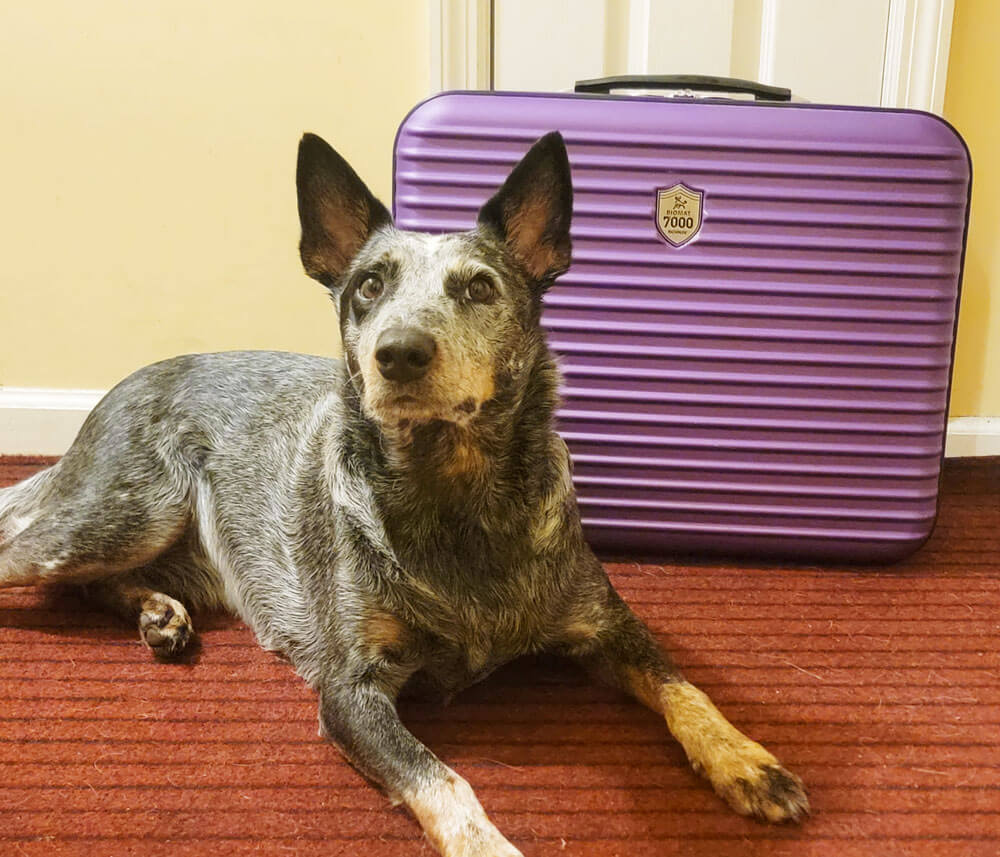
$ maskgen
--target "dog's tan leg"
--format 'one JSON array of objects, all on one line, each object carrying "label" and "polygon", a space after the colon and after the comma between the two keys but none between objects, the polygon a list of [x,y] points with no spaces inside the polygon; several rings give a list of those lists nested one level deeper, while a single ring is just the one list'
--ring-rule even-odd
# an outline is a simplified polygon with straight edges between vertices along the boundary
[{"label": "dog's tan leg", "polygon": [[708,779],[717,793],[737,812],[772,822],[798,820],[809,813],[808,800],[801,782],[796,776],[786,771],[771,753],[736,729],[718,710],[705,693],[685,680],[663,681],[654,674],[637,670],[625,670],[625,686],[650,708],[663,715],[671,732],[682,746],[693,768]]},{"label": "dog's tan leg", "polygon": [[771,753],[736,729],[719,711],[706,694],[685,680],[656,644],[648,630],[614,591],[610,589],[606,607],[592,614],[582,623],[578,617],[568,625],[570,650],[598,675],[629,692],[650,708],[664,716],[669,729],[682,746],[693,768],[708,779],[717,793],[738,813],[773,822],[797,821],[809,813],[809,803],[800,779],[786,770]]}]

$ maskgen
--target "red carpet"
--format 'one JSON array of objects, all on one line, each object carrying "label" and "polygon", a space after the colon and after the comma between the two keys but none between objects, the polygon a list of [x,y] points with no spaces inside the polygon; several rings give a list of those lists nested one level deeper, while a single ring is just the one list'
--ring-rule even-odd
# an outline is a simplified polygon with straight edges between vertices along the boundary
[{"label": "red carpet", "polygon": [[[947,462],[939,522],[932,540],[912,560],[884,570],[728,565],[611,565],[610,572],[623,595],[674,650],[681,665],[735,723],[775,752],[809,787],[815,817],[801,827],[774,828],[734,816],[689,769],[658,718],[558,661],[538,660],[511,665],[446,708],[407,703],[402,714],[415,733],[470,781],[499,827],[529,857],[821,855],[832,857],[984,857],[1000,851],[1000,458]],[[245,625],[229,618],[195,617],[202,648],[190,665],[156,665],[137,640],[137,631],[40,589],[0,591],[0,855],[353,855],[379,857],[432,854],[407,813],[393,808],[316,736],[316,701],[284,662],[258,649]],[[46,462],[40,459],[0,459],[0,485],[25,477]]]}]

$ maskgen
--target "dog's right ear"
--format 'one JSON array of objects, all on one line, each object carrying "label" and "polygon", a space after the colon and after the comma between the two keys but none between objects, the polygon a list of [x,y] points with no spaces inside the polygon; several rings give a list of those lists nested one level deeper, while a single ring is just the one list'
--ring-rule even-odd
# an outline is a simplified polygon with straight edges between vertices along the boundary
[{"label": "dog's right ear", "polygon": [[300,254],[306,273],[333,290],[352,259],[375,230],[392,222],[389,212],[372,194],[348,163],[319,136],[306,132],[299,143],[296,180],[301,231]]}]

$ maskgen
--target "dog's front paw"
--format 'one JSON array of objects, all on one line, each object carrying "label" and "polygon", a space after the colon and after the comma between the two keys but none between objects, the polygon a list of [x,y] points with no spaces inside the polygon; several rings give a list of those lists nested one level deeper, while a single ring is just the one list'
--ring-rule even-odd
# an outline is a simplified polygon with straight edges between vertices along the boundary
[{"label": "dog's front paw", "polygon": [[774,823],[803,820],[810,812],[809,802],[803,783],[799,778],[782,767],[774,757],[762,747],[749,741],[747,746],[734,754],[734,758],[724,766],[724,772],[711,778],[715,791],[739,813]]},{"label": "dog's front paw", "polygon": [[454,840],[446,845],[442,852],[447,857],[523,857],[522,852],[512,845],[491,822],[487,822],[485,826],[478,825],[466,829]]},{"label": "dog's front paw", "polygon": [[447,769],[445,776],[405,798],[431,842],[443,857],[523,857],[520,851],[509,842],[489,819],[468,783],[454,772]]},{"label": "dog's front paw", "polygon": [[139,623],[140,637],[157,657],[169,658],[177,655],[186,647],[193,633],[193,628],[189,614],[182,603],[162,593],[152,593],[143,600]]}]

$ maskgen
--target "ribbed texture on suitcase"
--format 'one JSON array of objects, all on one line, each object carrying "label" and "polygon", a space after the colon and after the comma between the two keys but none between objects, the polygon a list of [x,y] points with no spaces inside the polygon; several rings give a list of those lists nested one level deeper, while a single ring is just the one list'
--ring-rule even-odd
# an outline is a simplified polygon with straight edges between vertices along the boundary
[{"label": "ribbed texture on suitcase", "polygon": [[[571,447],[581,510],[590,541],[606,551],[710,551],[865,559],[899,558],[923,542],[934,525],[970,178],[968,153],[954,130],[931,115],[913,112],[623,98],[454,93],[426,101],[404,121],[395,150],[395,216],[399,227],[435,232],[470,228],[480,207],[538,135],[559,128],[567,143],[574,181],[573,265],[546,297],[544,323],[565,375],[559,429]],[[675,249],[659,237],[655,223],[656,189],[682,183],[704,191],[702,230],[692,243]]]}]

